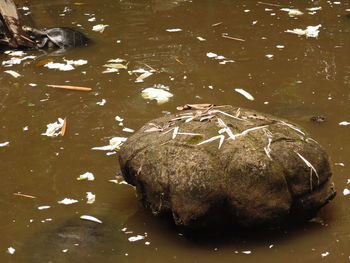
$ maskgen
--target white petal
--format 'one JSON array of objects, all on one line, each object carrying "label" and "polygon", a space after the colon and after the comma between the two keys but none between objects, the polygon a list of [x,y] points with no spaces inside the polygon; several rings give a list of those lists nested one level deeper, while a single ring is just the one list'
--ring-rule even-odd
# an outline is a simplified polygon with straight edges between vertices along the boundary
[{"label": "white petal", "polygon": [[95,217],[87,215],[83,215],[79,217],[81,218],[80,219],[91,221],[98,223],[102,223],[103,222]]},{"label": "white petal", "polygon": [[241,94],[247,98],[249,100],[253,101],[254,99],[254,98],[251,94],[246,91],[242,89],[235,89],[235,91]]}]

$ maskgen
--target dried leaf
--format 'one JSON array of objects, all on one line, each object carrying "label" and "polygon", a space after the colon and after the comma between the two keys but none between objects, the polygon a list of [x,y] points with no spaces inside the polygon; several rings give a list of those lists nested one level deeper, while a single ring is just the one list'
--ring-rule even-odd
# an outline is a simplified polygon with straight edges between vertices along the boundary
[{"label": "dried leaf", "polygon": [[102,66],[104,67],[118,69],[127,69],[127,66],[119,63],[120,64],[116,64],[112,63],[114,64],[106,64]]},{"label": "dried leaf", "polygon": [[137,76],[136,82],[141,82],[145,79],[154,74],[151,72],[146,72],[142,74],[138,77]]},{"label": "dried leaf", "polygon": [[53,59],[43,59],[45,60],[41,60],[36,64],[34,65],[36,66],[40,67],[38,66],[43,66],[51,62],[55,62],[54,61]]},{"label": "dried leaf", "polygon": [[94,26],[93,26],[92,30],[96,32],[103,33],[106,27],[108,27],[108,25],[99,24]]},{"label": "dried leaf", "polygon": [[67,124],[66,118],[64,118],[63,125],[61,129],[61,136],[64,136],[66,132]]}]

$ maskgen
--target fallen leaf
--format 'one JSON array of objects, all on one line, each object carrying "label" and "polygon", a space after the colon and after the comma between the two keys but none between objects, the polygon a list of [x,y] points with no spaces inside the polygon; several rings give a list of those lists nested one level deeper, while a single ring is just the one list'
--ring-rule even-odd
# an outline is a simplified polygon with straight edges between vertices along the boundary
[{"label": "fallen leaf", "polygon": [[66,118],[64,118],[63,123],[61,130],[61,134],[59,135],[64,136],[66,132],[67,124]]},{"label": "fallen leaf", "polygon": [[151,72],[146,72],[142,74],[138,77],[137,76],[136,82],[141,82],[145,79],[154,74]]},{"label": "fallen leaf", "polygon": [[127,69],[127,66],[122,64],[106,64],[102,66],[105,67],[110,68],[121,69]]},{"label": "fallen leaf", "polygon": [[51,62],[55,62],[54,61],[53,59],[43,59],[45,60],[40,60],[39,62],[34,65],[38,66],[43,66]]},{"label": "fallen leaf", "polygon": [[78,177],[77,180],[84,180],[93,181],[95,179],[93,174],[91,172],[87,172],[83,174]]},{"label": "fallen leaf", "polygon": [[106,27],[108,27],[108,25],[99,24],[94,26],[93,26],[92,30],[96,32],[103,33]]}]

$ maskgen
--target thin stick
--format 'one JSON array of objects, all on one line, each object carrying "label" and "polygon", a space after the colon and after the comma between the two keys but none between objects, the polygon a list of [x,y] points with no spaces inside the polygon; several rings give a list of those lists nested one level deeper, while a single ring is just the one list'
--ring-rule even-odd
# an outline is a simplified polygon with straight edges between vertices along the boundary
[{"label": "thin stick", "polygon": [[175,60],[179,63],[183,65],[184,63],[179,60],[180,59],[175,58]]},{"label": "thin stick", "polygon": [[13,193],[13,195],[18,196],[29,198],[34,199],[37,197],[29,195],[18,193]]},{"label": "thin stick", "polygon": [[22,35],[19,35],[20,37],[32,43],[35,43],[35,41],[31,40],[31,39],[26,37]]},{"label": "thin stick", "polygon": [[268,3],[262,2],[258,2],[258,4],[261,4],[271,6],[281,7],[281,5],[277,4]]},{"label": "thin stick", "polygon": [[93,90],[91,88],[83,87],[74,86],[62,85],[46,85],[49,87],[64,89],[72,90],[83,91],[89,91]]},{"label": "thin stick", "polygon": [[64,136],[66,132],[67,125],[66,116],[64,119],[63,125],[61,129],[61,134],[59,135]]},{"label": "thin stick", "polygon": [[219,22],[217,23],[210,25],[213,27],[215,27],[221,25],[223,22]]},{"label": "thin stick", "polygon": [[222,37],[227,39],[239,41],[243,42],[247,40],[242,39],[229,36],[225,35],[222,35]]}]

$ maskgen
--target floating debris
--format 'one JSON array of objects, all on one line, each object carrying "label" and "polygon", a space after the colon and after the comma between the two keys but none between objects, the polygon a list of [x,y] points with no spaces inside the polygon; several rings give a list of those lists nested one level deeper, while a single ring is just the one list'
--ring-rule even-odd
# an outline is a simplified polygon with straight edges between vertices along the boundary
[{"label": "floating debris", "polygon": [[133,236],[128,238],[129,242],[133,242],[145,239],[145,236],[139,235],[135,236]]},{"label": "floating debris", "polygon": [[57,122],[47,124],[47,128],[46,132],[41,134],[49,137],[55,137],[59,135],[61,135],[61,130],[63,127],[64,123],[64,119],[60,118],[59,117]]},{"label": "floating debris", "polygon": [[319,33],[319,28],[320,28],[323,26],[320,24],[316,26],[308,26],[305,30],[297,28],[298,29],[288,30],[287,30],[284,32],[296,34],[300,36],[305,35],[306,37],[310,37],[317,38]]},{"label": "floating debris", "polygon": [[64,60],[68,65],[79,66],[87,64],[88,62],[89,61],[81,59],[77,60],[68,60],[64,59]]},{"label": "floating debris", "polygon": [[235,91],[241,94],[249,100],[253,101],[254,99],[254,98],[251,94],[246,91],[242,89],[235,89]]},{"label": "floating debris", "polygon": [[307,8],[308,11],[317,11],[322,9],[322,7],[314,7],[310,8]]},{"label": "floating debris", "polygon": [[212,58],[216,60],[220,60],[219,64],[223,64],[236,62],[234,60],[226,59],[227,58],[221,55],[217,55],[217,54],[212,52],[208,52],[207,54],[206,52],[206,56],[210,58]]},{"label": "floating debris", "polygon": [[22,58],[16,57],[11,57],[11,59],[10,60],[2,61],[2,65],[5,67],[10,67],[14,65],[17,65],[22,63],[22,61],[30,59],[32,60],[36,58],[36,56],[27,56]]},{"label": "floating debris", "polygon": [[9,145],[9,142],[3,142],[5,143],[0,143],[0,147],[4,147]]},{"label": "floating debris", "polygon": [[108,27],[108,25],[100,24],[96,25],[95,24],[92,28],[92,30],[96,32],[103,33],[106,27]]},{"label": "floating debris", "polygon": [[52,62],[50,62],[44,65],[44,67],[46,67],[50,69],[57,69],[61,71],[70,71],[75,69],[72,65],[68,64],[58,63]]},{"label": "floating debris", "polygon": [[124,119],[119,116],[117,116],[116,115],[115,120],[119,122],[123,122]]},{"label": "floating debris", "polygon": [[324,257],[328,256],[330,254],[328,251],[320,254],[322,255],[320,256]]},{"label": "floating debris", "polygon": [[13,195],[18,196],[29,198],[31,199],[35,199],[37,197],[33,196],[20,193],[13,193]]},{"label": "floating debris", "polygon": [[167,32],[179,32],[183,30],[179,28],[175,28],[173,29],[166,29]]},{"label": "floating debris", "polygon": [[127,69],[127,66],[119,63],[114,63],[110,64],[106,64],[102,66],[104,67],[118,69]]},{"label": "floating debris", "polygon": [[252,252],[248,250],[246,251],[242,251],[243,254],[251,254]]},{"label": "floating debris", "polygon": [[22,75],[18,73],[15,71],[11,70],[7,70],[3,72],[9,74],[15,78],[17,78],[21,76]]},{"label": "floating debris", "polygon": [[10,56],[22,57],[22,56],[26,55],[26,53],[22,51],[16,51],[18,50],[10,51],[8,50],[4,52],[6,54]]},{"label": "floating debris", "polygon": [[108,151],[119,150],[121,146],[127,139],[126,137],[114,137],[109,140],[109,145],[98,147],[93,147],[92,150],[99,150]]},{"label": "floating debris", "polygon": [[106,99],[102,99],[100,102],[96,102],[97,105],[104,106],[106,103],[107,102]]},{"label": "floating debris", "polygon": [[246,40],[239,38],[230,36],[224,33],[223,35],[222,33],[222,37],[227,39],[234,40],[238,41],[245,42]]},{"label": "floating debris", "polygon": [[350,125],[350,122],[346,121],[343,121],[339,123],[339,125],[344,126]]},{"label": "floating debris", "polygon": [[152,75],[153,75],[153,73],[148,71],[149,72],[146,72],[142,74],[138,77],[137,78],[135,82],[143,82],[144,80],[145,79]]},{"label": "floating debris", "polygon": [[95,217],[87,215],[83,215],[79,217],[81,218],[80,219],[86,220],[98,223],[100,223],[101,225],[102,221]]},{"label": "floating debris", "polygon": [[93,181],[95,179],[93,174],[91,172],[87,172],[83,174],[78,177],[77,176],[77,180],[84,180]]},{"label": "floating debris", "polygon": [[343,190],[343,195],[346,196],[350,194],[350,190],[346,188]]},{"label": "floating debris", "polygon": [[155,100],[156,100],[158,104],[162,104],[168,102],[169,100],[169,98],[173,97],[173,94],[169,92],[164,89],[160,88],[147,88],[142,91],[142,96],[144,99]]},{"label": "floating debris", "polygon": [[91,192],[86,192],[87,204],[92,204],[94,203],[96,199],[96,195]]},{"label": "floating debris", "polygon": [[48,85],[46,86],[55,88],[64,89],[70,90],[83,91],[89,91],[93,90],[91,88],[83,87],[74,86],[68,85]]},{"label": "floating debris", "polygon": [[36,209],[41,210],[43,210],[51,208],[51,206],[40,206]]},{"label": "floating debris", "polygon": [[134,133],[135,131],[135,130],[128,128],[124,127],[122,130],[122,131],[130,133]]},{"label": "floating debris", "polygon": [[304,13],[297,9],[283,8],[279,10],[283,11],[288,12],[288,15],[293,17],[295,16],[299,16],[304,14]]},{"label": "floating debris", "polygon": [[206,39],[202,37],[199,36],[195,38],[199,39],[197,40],[204,42],[202,41],[206,41]]},{"label": "floating debris", "polygon": [[68,198],[64,198],[63,200],[57,202],[60,204],[68,205],[73,204],[78,202],[78,200]]},{"label": "floating debris", "polygon": [[16,250],[14,249],[16,248],[10,247],[7,249],[7,253],[11,254],[11,255],[15,253]]}]

